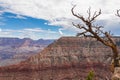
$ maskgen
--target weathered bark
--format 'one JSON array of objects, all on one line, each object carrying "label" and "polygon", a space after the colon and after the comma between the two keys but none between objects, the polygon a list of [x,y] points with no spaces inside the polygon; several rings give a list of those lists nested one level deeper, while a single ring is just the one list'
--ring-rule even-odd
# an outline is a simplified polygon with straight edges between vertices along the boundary
[{"label": "weathered bark", "polygon": [[112,49],[113,53],[114,65],[114,67],[119,67],[120,66],[119,63],[118,54],[118,50],[116,46],[116,44]]}]

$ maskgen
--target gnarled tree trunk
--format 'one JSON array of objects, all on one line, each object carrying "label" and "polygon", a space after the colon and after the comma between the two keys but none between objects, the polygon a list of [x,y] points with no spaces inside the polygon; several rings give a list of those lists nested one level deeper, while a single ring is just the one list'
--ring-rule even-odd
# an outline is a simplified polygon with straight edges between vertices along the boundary
[{"label": "gnarled tree trunk", "polygon": [[119,67],[120,65],[119,66],[119,61],[118,56],[119,58],[118,54],[118,50],[116,44],[112,49],[113,53],[114,65],[114,67]]}]

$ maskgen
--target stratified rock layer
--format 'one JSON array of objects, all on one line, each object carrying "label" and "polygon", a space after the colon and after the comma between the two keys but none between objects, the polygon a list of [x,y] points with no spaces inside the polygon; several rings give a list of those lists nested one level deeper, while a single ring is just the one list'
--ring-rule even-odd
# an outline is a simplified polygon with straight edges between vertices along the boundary
[{"label": "stratified rock layer", "polygon": [[[99,42],[94,39],[90,38],[86,38],[72,37],[62,37],[51,44],[43,50],[43,51],[38,54],[31,57],[27,60],[19,64],[7,67],[1,68],[1,71],[27,71],[32,70],[34,71],[39,70],[44,71],[49,70],[56,71],[55,73],[60,70],[64,70],[65,72],[61,74],[63,76],[59,77],[62,79],[66,78],[65,75],[65,73],[69,74],[70,75],[66,77],[69,78],[73,78],[76,77],[84,80],[86,75],[91,71],[91,70],[95,72],[95,78],[98,80],[102,79],[103,80],[107,79],[111,77],[111,73],[109,69],[109,68],[111,61],[112,53],[111,49],[105,46]],[[120,38],[116,37],[113,38],[113,39],[118,45],[119,47],[120,39]],[[56,76],[56,74],[53,75]],[[76,74],[71,74],[74,73]],[[58,80],[57,78],[56,80]],[[70,79],[66,79],[68,80]],[[66,71],[67,70],[69,71]]]}]

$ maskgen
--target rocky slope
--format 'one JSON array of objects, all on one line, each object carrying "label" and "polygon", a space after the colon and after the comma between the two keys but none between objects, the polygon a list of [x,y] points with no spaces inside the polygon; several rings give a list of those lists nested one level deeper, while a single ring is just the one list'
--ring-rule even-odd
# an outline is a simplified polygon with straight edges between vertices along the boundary
[{"label": "rocky slope", "polygon": [[17,38],[0,38],[0,66],[3,66],[17,63],[26,59],[32,55],[37,53],[39,52],[49,44],[53,42],[53,40],[45,40],[41,39],[37,40],[33,40],[28,38],[21,39]]},{"label": "rocky slope", "polygon": [[[67,80],[78,79],[85,80],[86,75],[92,70],[95,74],[95,79],[99,80],[103,80],[110,79],[111,75],[111,73],[109,67],[109,66],[111,62],[112,53],[111,49],[105,46],[93,39],[89,38],[70,37],[69,37],[62,37],[53,43],[48,46],[38,54],[35,55],[30,57],[28,60],[24,61],[19,64],[14,65],[2,68],[1,67],[1,71],[30,71],[28,70],[39,71],[39,70],[45,75],[47,75],[48,74],[43,72],[49,71],[48,72],[51,76],[48,77],[48,80],[50,80],[50,79],[52,75],[52,79],[57,80]],[[120,38],[118,37],[114,37],[113,39],[118,45],[119,51],[120,49]],[[42,76],[41,76],[43,80],[45,80],[44,78],[46,77]]]}]

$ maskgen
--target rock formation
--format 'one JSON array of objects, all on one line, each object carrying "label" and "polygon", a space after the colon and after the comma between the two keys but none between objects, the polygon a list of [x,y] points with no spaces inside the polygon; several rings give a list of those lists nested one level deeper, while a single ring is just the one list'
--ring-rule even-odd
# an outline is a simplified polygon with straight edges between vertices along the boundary
[{"label": "rock formation", "polygon": [[[48,46],[42,51],[40,53],[30,57],[29,59],[24,61],[19,64],[14,65],[6,67],[1,68],[0,70],[3,71],[38,71],[42,71],[44,72],[49,71],[49,73],[54,74],[52,78],[55,80],[64,80],[78,79],[85,80],[85,78],[89,72],[90,70],[94,71],[95,75],[95,80],[105,80],[110,79],[111,76],[110,65],[112,57],[112,53],[111,49],[105,46],[99,42],[94,39],[90,38],[76,37],[63,37],[57,40],[53,43]],[[118,37],[113,37],[114,41],[118,44],[118,48],[120,48],[120,38]],[[61,72],[60,76],[58,76],[58,72],[59,73]]]}]

